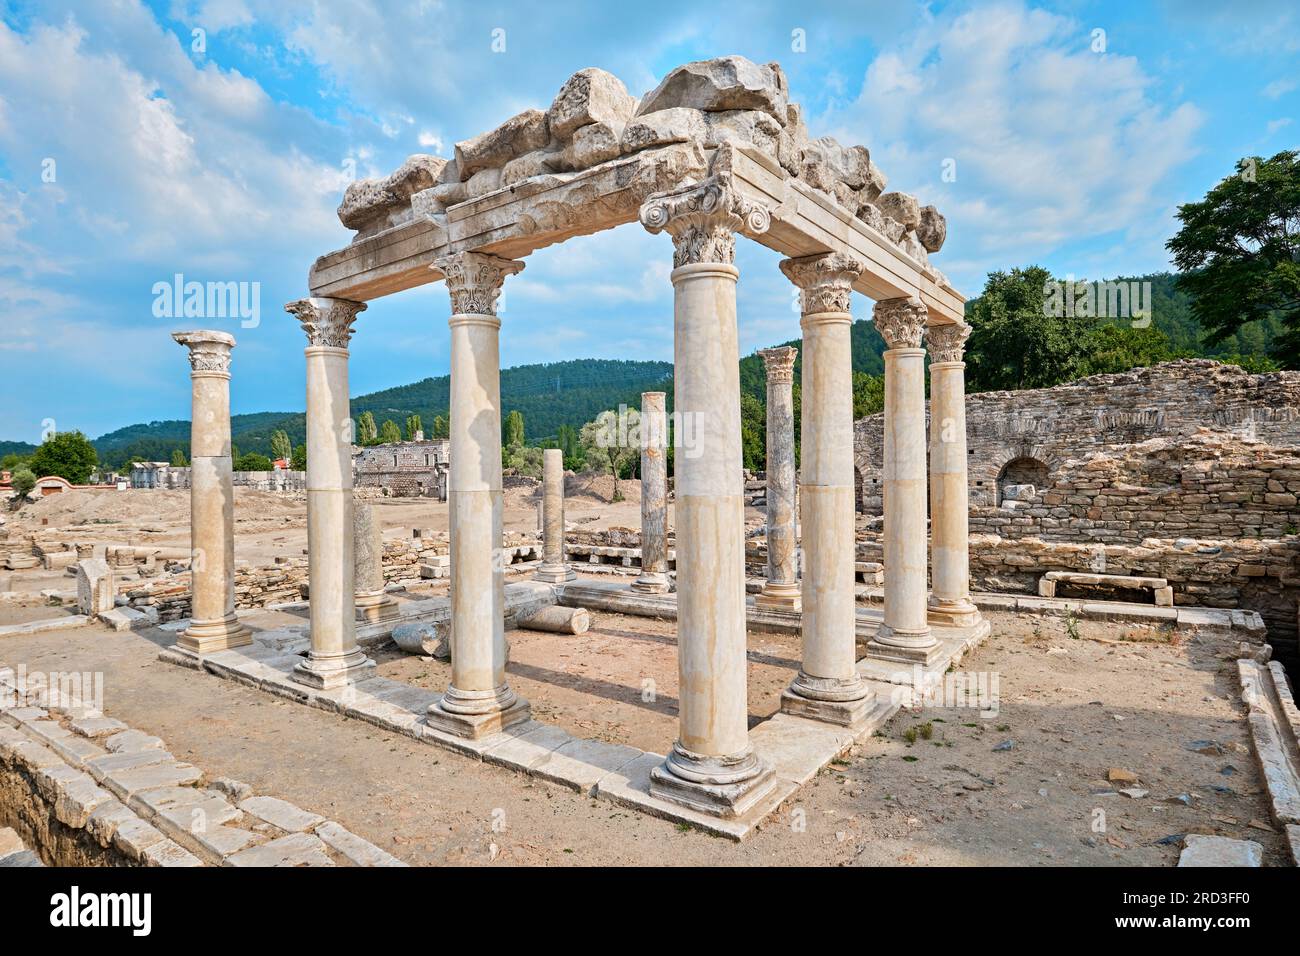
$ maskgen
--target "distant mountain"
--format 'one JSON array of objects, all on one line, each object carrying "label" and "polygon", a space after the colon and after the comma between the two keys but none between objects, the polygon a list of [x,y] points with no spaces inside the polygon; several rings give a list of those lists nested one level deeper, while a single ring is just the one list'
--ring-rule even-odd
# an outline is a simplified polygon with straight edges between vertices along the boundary
[{"label": "distant mountain", "polygon": [[[503,416],[516,409],[524,415],[527,440],[534,442],[556,436],[562,423],[578,428],[604,410],[624,404],[639,408],[641,391],[671,389],[672,364],[668,362],[585,359],[521,366],[501,370]],[[420,414],[426,433],[431,431],[435,416],[449,415],[449,376],[441,376],[352,398],[351,407],[353,418],[369,410],[379,426],[388,418],[402,427],[408,415]],[[129,425],[93,441],[102,463],[118,468],[134,457],[150,460],[168,461],[176,448],[189,453],[190,423],[181,419]],[[276,430],[285,430],[294,445],[305,442],[305,415],[301,412],[262,412],[231,416],[232,441],[240,453],[271,453],[271,437]],[[17,452],[30,453],[29,446]]]},{"label": "distant mountain", "polygon": [[26,456],[35,451],[36,446],[29,443],[18,441],[0,441],[0,458],[12,454],[16,454]]}]

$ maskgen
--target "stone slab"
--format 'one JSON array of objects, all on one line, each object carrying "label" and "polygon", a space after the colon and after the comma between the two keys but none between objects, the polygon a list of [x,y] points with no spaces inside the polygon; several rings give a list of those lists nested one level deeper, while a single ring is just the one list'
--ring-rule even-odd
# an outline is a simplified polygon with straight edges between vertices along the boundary
[{"label": "stone slab", "polygon": [[847,729],[783,713],[778,713],[753,729],[750,734],[751,744],[759,757],[769,762],[779,777],[799,785],[805,784],[815,776],[823,766],[853,745],[855,735]]},{"label": "stone slab", "polygon": [[314,832],[329,848],[342,856],[352,865],[367,867],[404,867],[408,865],[334,822],[330,821],[319,825]]},{"label": "stone slab", "polygon": [[503,736],[508,738],[483,752],[482,759],[486,762],[516,770],[529,771],[544,761],[557,749],[575,740],[570,734],[558,727],[531,720],[526,723],[510,728]]},{"label": "stone slab", "polygon": [[166,786],[177,786],[200,783],[203,776],[202,771],[190,764],[169,762],[108,773],[101,782],[108,789],[120,799],[127,800],[134,794],[143,790],[150,790]]},{"label": "stone slab", "polygon": [[1254,841],[1233,839],[1219,836],[1189,834],[1185,839],[1185,843],[1178,862],[1178,867],[1262,867],[1263,847]]},{"label": "stone slab", "polygon": [[304,833],[295,833],[271,841],[262,845],[244,850],[225,859],[224,865],[232,867],[326,867],[335,865],[326,852],[326,845],[315,835]]},{"label": "stone slab", "polygon": [[238,809],[287,833],[296,833],[311,830],[325,822],[325,818],[318,814],[307,812],[288,802],[271,796],[254,796],[240,802]]}]

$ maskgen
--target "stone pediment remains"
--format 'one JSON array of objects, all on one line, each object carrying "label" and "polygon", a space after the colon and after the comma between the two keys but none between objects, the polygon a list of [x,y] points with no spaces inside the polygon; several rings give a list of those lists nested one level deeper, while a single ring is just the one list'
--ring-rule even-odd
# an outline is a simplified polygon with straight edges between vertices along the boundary
[{"label": "stone pediment remains", "polygon": [[742,196],[772,209],[774,229],[756,239],[791,257],[833,250],[865,258],[869,268],[855,287],[876,299],[919,293],[939,320],[961,318],[961,298],[927,259],[945,243],[947,225],[941,212],[906,193],[892,192],[866,146],[841,144],[832,137],[811,138],[799,105],[790,100],[786,77],[778,63],[760,65],[737,55],[678,66],[638,101],[614,75],[595,67],[581,70],[566,81],[547,110],[527,109],[490,131],[455,145],[452,159],[415,154],[390,176],[351,183],[339,208],[340,222],[357,232],[349,248],[321,257],[312,273],[313,293],[367,299],[437,279],[426,273],[437,255],[475,249],[514,259],[574,235],[588,234],[636,220],[640,205],[654,195],[720,176],[733,177]]}]

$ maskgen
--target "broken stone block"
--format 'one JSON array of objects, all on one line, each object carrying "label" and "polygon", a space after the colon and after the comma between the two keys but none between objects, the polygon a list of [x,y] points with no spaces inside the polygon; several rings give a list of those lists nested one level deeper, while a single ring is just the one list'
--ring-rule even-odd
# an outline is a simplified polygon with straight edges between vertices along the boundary
[{"label": "broken stone block", "polygon": [[874,201],[884,215],[895,220],[903,226],[905,231],[911,229],[916,229],[920,224],[921,213],[919,204],[915,197],[901,192],[888,192],[881,195]]},{"label": "broken stone block", "polygon": [[740,56],[733,55],[689,63],[672,70],[655,89],[644,97],[637,111],[637,116],[642,117],[674,107],[682,107],[711,112],[734,110],[763,110],[783,125],[787,120],[788,85],[783,72],[776,63],[761,65]]},{"label": "broken stone block", "polygon": [[572,140],[562,153],[557,164],[561,170],[579,170],[586,169],[618,157],[621,152],[621,139],[624,128],[623,124],[614,125],[604,122],[599,122],[584,126],[575,131]]},{"label": "broken stone block", "polygon": [[622,139],[622,152],[629,153],[662,145],[702,141],[707,133],[707,126],[701,113],[697,110],[684,108],[669,108],[638,117],[625,126]]},{"label": "broken stone block", "polygon": [[917,236],[921,243],[928,252],[935,253],[940,251],[946,240],[946,218],[932,205],[928,205],[920,209],[920,219],[916,231]]},{"label": "broken stone block", "polygon": [[114,584],[112,572],[105,560],[94,558],[80,560],[76,565],[78,604],[78,608],[83,615],[93,616],[112,610],[114,606]]},{"label": "broken stone block", "polygon": [[1190,834],[1185,839],[1184,848],[1178,860],[1178,867],[1262,867],[1263,847],[1254,841],[1232,839],[1218,836]]},{"label": "broken stone block", "polygon": [[564,140],[581,128],[590,124],[601,123],[620,130],[632,118],[637,104],[618,77],[598,68],[587,68],[577,72],[564,83],[546,114],[547,122],[551,137],[557,140]]},{"label": "broken stone block", "polygon": [[268,796],[254,796],[240,802],[239,809],[281,830],[291,833],[307,831],[326,821],[322,816],[302,810],[296,806],[280,799]]},{"label": "broken stone block", "polygon": [[531,108],[516,115],[494,130],[455,144],[455,160],[462,182],[468,182],[477,172],[492,168],[500,169],[506,162],[545,146],[548,139],[546,113]]},{"label": "broken stone block", "polygon": [[399,648],[408,653],[433,657],[443,660],[450,660],[450,621],[443,622],[414,622],[399,625],[393,629],[391,636]]}]

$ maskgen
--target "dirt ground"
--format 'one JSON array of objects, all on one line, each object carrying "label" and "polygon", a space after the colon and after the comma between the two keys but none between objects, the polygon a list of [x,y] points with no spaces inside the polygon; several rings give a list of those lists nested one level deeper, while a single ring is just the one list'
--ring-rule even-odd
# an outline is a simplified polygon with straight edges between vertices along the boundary
[{"label": "dirt ground", "polygon": [[[40,670],[104,671],[107,713],[164,739],[171,752],[216,776],[230,776],[325,814],[412,864],[495,864],[1124,865],[1169,866],[1176,862],[1183,832],[1212,832],[1261,842],[1268,864],[1285,863],[1283,840],[1269,828],[1231,664],[1213,644],[1134,644],[1069,637],[1062,622],[992,613],[993,636],[960,670],[998,675],[997,714],[940,706],[904,713],[804,787],[741,846],[619,808],[354,721],[156,660],[157,650],[171,637],[111,632],[99,627],[0,639],[0,663]],[[594,613],[592,633],[579,637],[513,632],[509,679],[542,719],[553,720],[572,732],[662,750],[674,736],[676,676],[672,625],[639,618]],[[750,635],[751,721],[773,711],[780,688],[795,672],[797,653],[791,638]],[[381,673],[435,687],[446,684],[445,665],[380,652]],[[1106,780],[1110,769],[1128,770],[1140,778],[1133,796],[1118,794]],[[0,623],[11,623],[15,605],[3,605]],[[641,699],[646,679],[653,681],[654,701]]]}]

